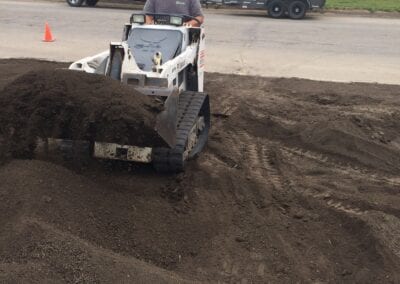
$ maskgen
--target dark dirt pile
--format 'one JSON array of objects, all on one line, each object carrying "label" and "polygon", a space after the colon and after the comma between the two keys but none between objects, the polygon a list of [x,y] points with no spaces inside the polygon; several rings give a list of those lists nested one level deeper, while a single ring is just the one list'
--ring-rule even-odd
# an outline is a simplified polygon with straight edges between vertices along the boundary
[{"label": "dark dirt pile", "polygon": [[[164,228],[158,227],[160,223],[147,223],[152,218],[159,218],[158,222],[163,222],[162,214],[176,215],[173,210],[159,201],[147,197],[145,192],[126,192],[123,196],[112,192],[87,178],[76,174],[62,167],[50,163],[35,161],[15,161],[0,169],[0,217],[0,253],[0,282],[5,283],[27,281],[31,283],[55,282],[88,283],[100,282],[126,283],[130,281],[137,283],[176,283],[179,276],[136,259],[155,259],[157,264],[178,260],[177,248],[173,248],[174,244],[168,244],[171,248],[168,253],[157,246],[159,241],[161,245],[164,240],[154,238],[153,234],[156,230],[166,232],[169,224],[163,224]],[[161,211],[153,213],[150,211],[157,207]],[[149,213],[148,219],[142,217]],[[117,184],[115,189],[119,190]]]},{"label": "dark dirt pile", "polygon": [[32,71],[16,79],[5,87],[0,94],[0,132],[3,137],[7,137],[14,154],[18,156],[29,156],[37,137],[48,137],[107,142],[141,146],[166,146],[155,130],[157,114],[162,110],[162,104],[151,97],[140,95],[135,90],[103,76],[88,74],[74,71],[60,70],[44,70]]},{"label": "dark dirt pile", "polygon": [[[365,84],[342,84],[293,79],[276,79],[207,74],[207,90],[212,99],[213,125],[208,147],[195,161],[190,162],[185,173],[175,176],[156,175],[149,167],[104,166],[95,162],[81,170],[67,163],[55,164],[49,161],[29,160],[13,160],[0,167],[0,282],[72,282],[177,283],[189,281],[233,283],[400,283],[400,171],[399,167],[400,145],[400,86]],[[39,68],[44,64],[29,60],[30,65]],[[27,63],[15,61],[16,68]]]}]

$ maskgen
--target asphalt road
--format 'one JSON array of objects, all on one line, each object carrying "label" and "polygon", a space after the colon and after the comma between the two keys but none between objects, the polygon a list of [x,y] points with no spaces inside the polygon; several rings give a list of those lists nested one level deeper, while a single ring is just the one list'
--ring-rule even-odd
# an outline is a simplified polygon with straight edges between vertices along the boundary
[{"label": "asphalt road", "polygon": [[[320,80],[374,82],[400,84],[400,19],[339,16],[330,16],[317,14],[300,21],[295,21],[287,19],[275,20],[264,17],[261,13],[229,12],[211,9],[206,11],[207,47],[207,71],[281,77],[297,77]],[[56,3],[37,1],[12,1],[0,0],[0,58],[21,57],[39,58],[63,61],[73,61],[106,50],[110,41],[118,41],[121,37],[123,23],[127,21],[132,11],[125,9],[93,8],[71,8],[61,2]],[[41,41],[46,20],[51,26],[57,41],[45,44]]]}]

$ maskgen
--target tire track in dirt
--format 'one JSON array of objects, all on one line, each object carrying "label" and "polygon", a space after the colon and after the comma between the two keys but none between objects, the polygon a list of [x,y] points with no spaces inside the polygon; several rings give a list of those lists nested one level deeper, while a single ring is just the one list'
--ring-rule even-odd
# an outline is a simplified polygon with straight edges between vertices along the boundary
[{"label": "tire track in dirt", "polygon": [[[271,141],[264,139],[253,137],[244,130],[239,130],[235,133],[230,135],[234,143],[230,146],[243,144],[247,146],[228,148],[233,149],[235,155],[242,158],[239,159],[246,164],[242,167],[246,169],[246,175],[257,182],[261,187],[267,183],[271,184],[275,190],[282,191],[288,191],[296,187],[294,182],[283,176],[278,170],[271,158],[272,155],[277,154],[271,150],[273,149],[280,152],[288,158],[292,155],[296,155],[299,157],[308,159],[321,164],[332,169],[339,174],[345,175],[356,176],[362,175],[364,178],[373,179],[376,181],[389,181],[389,178],[384,179],[381,175],[378,180],[377,175],[371,175],[371,173],[366,173],[360,169],[353,167],[349,164],[343,165],[331,161],[330,158],[322,154],[298,148],[294,148],[288,147],[277,141]],[[345,213],[357,215],[364,214],[366,211],[353,205],[347,204],[340,200],[334,199],[331,195],[328,199],[326,194],[316,193],[310,189],[306,189],[301,193],[305,196],[315,198],[323,202],[326,206]]]},{"label": "tire track in dirt", "polygon": [[234,134],[232,135],[235,145],[241,145],[238,150],[238,146],[233,148],[236,155],[239,155],[248,179],[255,180],[261,186],[265,186],[265,184],[269,184],[278,190],[283,190],[284,186],[281,177],[276,169],[271,166],[272,162],[269,158],[269,153],[267,150],[268,147],[275,147],[272,142],[252,136],[243,130],[239,130]]},{"label": "tire track in dirt", "polygon": [[[321,170],[327,173],[335,173],[336,176],[360,181],[360,183],[383,185],[398,189],[400,185],[398,182],[399,177],[379,174],[369,169],[352,166],[351,164],[344,164],[336,163],[328,157],[323,154],[297,148],[291,148],[284,146],[281,149],[287,160],[295,158],[299,161],[309,160],[312,162],[316,163]],[[371,210],[376,210],[376,205],[372,204],[361,197],[357,197],[353,195],[351,202],[353,204],[347,204],[346,199],[348,199],[349,193],[336,193],[331,190],[327,193],[314,192],[316,190],[307,189],[307,193],[328,201],[328,205],[339,209],[357,214]],[[399,215],[398,210],[394,210],[389,207],[387,208],[381,207],[389,212],[396,212],[396,215]],[[356,200],[362,205],[362,209],[354,206]],[[332,199],[335,194],[344,196]],[[311,176],[305,177],[303,175],[303,179],[306,178],[311,179]]]},{"label": "tire track in dirt", "polygon": [[247,181],[251,185],[247,191],[252,193],[253,204],[257,204],[253,214],[258,214],[258,209],[263,208],[272,202],[274,193],[287,191],[285,183],[277,169],[272,166],[272,162],[269,157],[270,153],[269,147],[275,148],[274,144],[267,140],[253,137],[244,130],[239,129],[234,133],[232,133],[232,139],[234,146],[232,147],[233,155],[237,155],[240,161],[240,168]]},{"label": "tire track in dirt", "polygon": [[[305,159],[318,164],[326,170],[335,172],[339,175],[361,178],[377,181],[374,175],[372,176],[361,169],[353,167],[349,164],[345,165],[340,164],[333,161],[328,157],[320,153],[298,148],[292,148],[282,145],[280,149],[281,149],[283,157],[287,163],[290,163],[294,156],[300,162]],[[309,198],[313,198],[320,201],[321,203],[330,208],[352,215],[360,215],[368,213],[368,210],[357,207],[349,203],[342,199],[335,197],[333,191],[321,192],[311,188],[305,188],[301,186],[295,186],[295,182],[292,182],[293,184],[292,188],[297,188],[297,191]],[[307,176],[302,176],[302,180],[309,180],[312,178]]]},{"label": "tire track in dirt", "polygon": [[[267,145],[261,146],[262,152],[263,162],[265,169],[269,174],[267,175],[272,179],[274,186],[277,190],[291,190],[297,188],[296,183],[286,176],[286,178],[282,172],[278,172],[277,168],[274,168],[270,158],[271,153],[268,154]],[[332,198],[327,198],[327,194],[317,194],[310,189],[306,189],[302,191],[302,194],[308,197],[312,197],[324,202],[325,206],[350,214],[360,215],[365,212],[359,208],[352,206],[348,204],[342,204],[342,202]],[[282,146],[275,142],[274,148],[279,148],[279,152],[288,148],[283,146]],[[327,159],[323,158],[321,159],[327,162]],[[272,146],[270,143],[270,147]],[[283,185],[286,184],[286,186]]]},{"label": "tire track in dirt", "polygon": [[[335,196],[336,191],[324,192],[319,192],[310,188],[294,187],[298,189],[302,188],[301,193],[307,198],[312,198],[317,200],[329,208],[345,214],[351,218],[356,218],[365,223],[376,238],[376,242],[380,244],[385,251],[392,252],[399,257],[400,255],[400,226],[399,211],[385,206],[378,207],[374,204],[372,204],[365,200],[360,200],[362,207],[356,206],[354,201],[358,198],[354,196],[352,200],[350,200],[344,196],[340,197]],[[366,169],[355,168],[350,165],[343,165],[335,162],[322,154],[298,148],[293,148],[282,146],[283,159],[289,163],[306,159],[310,160],[331,171],[335,172],[340,176],[347,176],[354,179],[364,180],[368,183],[385,183],[391,186],[399,187],[399,183],[393,182],[398,177],[383,176]],[[297,161],[289,161],[296,155]],[[303,180],[311,177],[302,176]]]},{"label": "tire track in dirt", "polygon": [[288,147],[282,145],[281,148],[282,152],[288,157],[295,155],[303,159],[307,159],[322,165],[327,168],[331,171],[335,172],[341,175],[348,175],[352,177],[356,177],[375,182],[384,182],[390,185],[396,186],[400,186],[400,176],[392,176],[386,175],[379,173],[373,172],[366,168],[361,168],[361,166],[356,167],[351,165],[350,163],[344,164],[335,162],[329,157],[321,153],[316,152],[295,147]]},{"label": "tire track in dirt", "polygon": [[[244,131],[238,131],[238,140],[247,145],[247,157],[243,157],[244,161],[248,162],[246,168],[252,169],[248,174],[253,175],[254,179],[260,183],[270,182],[276,190],[284,191],[293,188],[298,188],[294,182],[279,172],[277,168],[272,166],[274,164],[271,160],[271,149],[278,151],[289,160],[291,156],[296,155],[298,159],[307,159],[319,164],[340,175],[344,175],[374,182],[384,182],[390,185],[396,186],[400,185],[397,181],[399,177],[395,176],[385,176],[371,171],[365,168],[353,166],[349,163],[344,164],[336,162],[326,155],[309,150],[293,147],[289,147],[277,141],[270,141],[263,139],[252,137]],[[359,216],[368,213],[368,210],[357,207],[333,196],[329,194],[318,192],[306,188],[300,193],[309,198],[314,198],[320,201],[327,207],[351,215]],[[296,122],[283,118],[281,119],[275,116],[275,120],[280,123],[294,125]],[[257,111],[253,110],[253,115],[257,117]]]}]

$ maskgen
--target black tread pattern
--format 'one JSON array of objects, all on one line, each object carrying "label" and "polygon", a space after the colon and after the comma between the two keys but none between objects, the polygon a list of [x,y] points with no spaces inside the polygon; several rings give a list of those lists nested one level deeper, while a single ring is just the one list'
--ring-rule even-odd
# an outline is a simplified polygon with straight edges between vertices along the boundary
[{"label": "black tread pattern", "polygon": [[208,104],[208,96],[204,93],[187,91],[181,93],[179,97],[178,114],[177,129],[176,144],[174,148],[154,148],[152,159],[154,168],[159,172],[180,172],[184,170],[185,160],[183,155],[184,153],[190,132],[206,100]]}]

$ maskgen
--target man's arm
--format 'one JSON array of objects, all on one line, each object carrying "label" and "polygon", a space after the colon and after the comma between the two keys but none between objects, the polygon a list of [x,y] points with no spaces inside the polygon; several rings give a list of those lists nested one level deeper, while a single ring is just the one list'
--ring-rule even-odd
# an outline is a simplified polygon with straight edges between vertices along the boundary
[{"label": "man's arm", "polygon": [[[154,14],[155,12],[155,4],[156,6],[155,0],[147,0],[145,5],[143,11],[145,14]],[[146,15],[145,19],[145,23],[148,24],[153,24],[154,22],[154,20],[152,16],[148,16]]]},{"label": "man's arm", "polygon": [[[204,23],[204,16],[202,10],[201,5],[199,0],[190,0],[190,15],[196,18],[199,22],[192,20],[188,21],[186,24],[190,25],[194,27],[197,27]],[[200,21],[200,25],[199,23]]]}]

